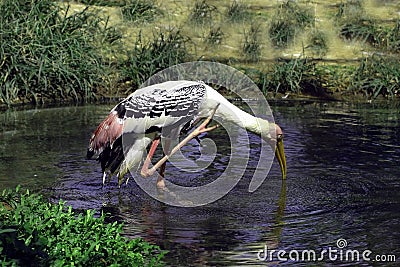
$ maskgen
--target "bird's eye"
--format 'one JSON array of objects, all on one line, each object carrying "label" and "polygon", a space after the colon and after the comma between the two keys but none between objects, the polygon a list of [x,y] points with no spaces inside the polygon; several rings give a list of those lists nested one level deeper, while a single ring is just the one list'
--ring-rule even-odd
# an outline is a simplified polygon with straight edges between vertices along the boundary
[{"label": "bird's eye", "polygon": [[283,140],[283,134],[278,134],[277,137],[278,142],[279,141]]}]

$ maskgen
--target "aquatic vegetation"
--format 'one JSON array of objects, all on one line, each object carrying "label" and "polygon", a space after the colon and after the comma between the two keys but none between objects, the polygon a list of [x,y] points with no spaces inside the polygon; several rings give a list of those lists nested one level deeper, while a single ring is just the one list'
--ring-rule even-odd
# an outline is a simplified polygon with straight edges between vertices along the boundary
[{"label": "aquatic vegetation", "polygon": [[101,214],[97,219],[94,211],[88,210],[82,214],[76,213],[62,201],[57,204],[48,203],[42,196],[27,191],[23,191],[18,186],[15,190],[4,190],[0,196],[0,257],[2,266],[96,266],[161,266],[164,253],[159,247],[150,244],[140,239],[129,240],[121,235],[123,225],[116,222],[112,223],[105,223],[105,215]]},{"label": "aquatic vegetation", "polygon": [[377,55],[363,59],[354,73],[352,82],[349,89],[354,92],[359,92],[366,95],[369,98],[375,98],[380,95],[387,98],[391,98],[400,96],[400,71],[398,58],[378,56]]},{"label": "aquatic vegetation", "polygon": [[268,73],[268,79],[267,88],[275,90],[275,93],[281,92],[282,93],[290,93],[301,94],[306,92],[310,94],[315,94],[319,88],[318,81],[318,75],[315,68],[315,62],[310,61],[306,58],[298,58],[285,61],[279,61],[274,64],[272,68],[271,72]]},{"label": "aquatic vegetation", "polygon": [[252,79],[267,97],[293,95],[297,96],[302,95],[308,95],[317,96],[324,99],[333,99],[331,87],[327,86],[330,76],[325,70],[317,65],[315,61],[306,57],[300,57],[287,60],[281,59],[276,61],[267,69],[262,71],[255,68],[242,68],[242,71]]}]

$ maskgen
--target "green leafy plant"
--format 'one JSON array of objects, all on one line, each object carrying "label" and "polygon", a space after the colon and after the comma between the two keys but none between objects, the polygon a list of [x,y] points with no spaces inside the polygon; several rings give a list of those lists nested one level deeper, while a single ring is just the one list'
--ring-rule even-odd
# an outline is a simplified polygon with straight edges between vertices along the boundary
[{"label": "green leafy plant", "polygon": [[21,190],[18,186],[15,191],[11,190],[4,190],[0,196],[0,258],[3,266],[29,265],[34,266],[158,266],[162,264],[161,260],[164,254],[159,248],[140,239],[129,240],[121,235],[122,231],[122,224],[112,223],[104,223],[105,215],[101,214],[99,218],[94,218],[95,212],[90,210],[82,214],[76,214],[71,207],[66,207],[65,203],[61,201],[57,204],[52,204],[44,200],[42,196]]}]

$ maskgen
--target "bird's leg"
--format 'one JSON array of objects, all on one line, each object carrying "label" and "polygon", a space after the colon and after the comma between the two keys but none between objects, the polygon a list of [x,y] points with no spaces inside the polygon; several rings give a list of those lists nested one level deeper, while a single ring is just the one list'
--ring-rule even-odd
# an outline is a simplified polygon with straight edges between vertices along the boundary
[{"label": "bird's leg", "polygon": [[157,188],[162,189],[166,188],[165,187],[164,175],[166,166],[166,162],[165,162],[161,165],[160,169],[156,185],[157,185]]},{"label": "bird's leg", "polygon": [[151,176],[149,175],[148,174],[149,166],[151,162],[151,160],[156,150],[156,149],[160,142],[160,137],[157,137],[157,138],[153,140],[152,144],[142,167],[141,172],[141,176],[146,177]]},{"label": "bird's leg", "polygon": [[[165,156],[156,163],[152,168],[148,169],[143,169],[146,166],[143,166],[142,170],[141,174],[144,178],[150,176],[160,167],[174,154],[179,150],[192,139],[199,135],[199,134],[210,131],[218,127],[218,125],[215,125],[210,127],[206,127],[213,117],[219,105],[219,103],[212,111],[212,113],[208,116],[204,122],[193,131],[177,145],[171,150],[170,154],[165,155]],[[148,168],[148,164],[147,167]]]},{"label": "bird's leg", "polygon": [[112,177],[111,173],[108,172],[104,170],[103,175],[102,186],[103,188],[106,182],[109,183],[110,183],[110,181]]},{"label": "bird's leg", "polygon": [[105,171],[104,171],[102,180],[102,184],[104,187],[106,179],[107,175]]},{"label": "bird's leg", "polygon": [[[164,162],[161,166],[159,171],[159,175],[157,181],[157,187],[161,189],[164,189],[165,187],[164,177],[165,177],[166,162]],[[170,147],[171,141],[170,139],[166,139],[164,143],[163,150],[163,156],[168,155],[170,151]]]}]

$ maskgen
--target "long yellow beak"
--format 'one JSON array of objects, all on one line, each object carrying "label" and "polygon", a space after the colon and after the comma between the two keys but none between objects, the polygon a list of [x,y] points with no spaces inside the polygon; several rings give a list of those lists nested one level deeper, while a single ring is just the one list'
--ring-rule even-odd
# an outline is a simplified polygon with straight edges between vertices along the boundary
[{"label": "long yellow beak", "polygon": [[286,162],[286,158],[284,150],[283,140],[283,136],[282,135],[278,135],[277,140],[275,152],[275,154],[280,166],[282,174],[282,179],[285,180],[286,178],[286,173],[287,169]]}]

